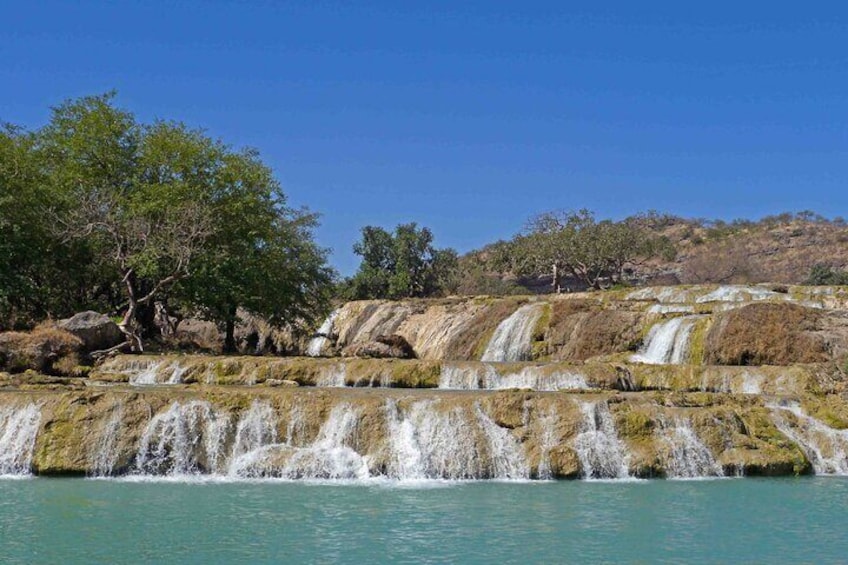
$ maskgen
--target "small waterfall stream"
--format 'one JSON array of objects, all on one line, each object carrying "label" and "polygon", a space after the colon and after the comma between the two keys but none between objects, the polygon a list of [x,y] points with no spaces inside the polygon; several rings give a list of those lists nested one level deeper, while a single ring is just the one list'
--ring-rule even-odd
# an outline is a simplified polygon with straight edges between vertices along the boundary
[{"label": "small waterfall stream", "polygon": [[439,384],[439,389],[468,390],[479,390],[528,389],[538,391],[583,390],[590,388],[584,376],[576,372],[568,371],[552,371],[546,370],[542,367],[531,366],[525,367],[517,372],[508,372],[502,376],[494,366],[482,363],[475,365],[465,365],[444,363],[441,369]]},{"label": "small waterfall stream", "polygon": [[[780,431],[798,445],[805,453],[813,466],[815,474],[832,475],[848,475],[848,430],[837,430],[806,414],[800,406],[795,404],[787,405],[770,405],[775,425]],[[794,418],[786,417],[791,414]]]},{"label": "small waterfall stream", "polygon": [[332,334],[335,321],[340,313],[339,309],[332,311],[317,330],[314,337],[309,341],[306,352],[307,356],[314,357],[319,357],[331,343],[330,338]]},{"label": "small waterfall stream", "polygon": [[719,477],[724,475],[723,469],[716,461],[713,455],[694,432],[689,421],[685,419],[676,419],[662,427],[662,439],[668,447],[668,456],[665,466],[667,478],[686,479],[709,477]]},{"label": "small waterfall stream", "polygon": [[532,303],[522,306],[498,325],[481,358],[482,361],[497,362],[511,362],[529,360],[531,353],[531,343],[534,327],[543,313],[545,305],[540,303]]},{"label": "small waterfall stream", "polygon": [[176,476],[214,472],[218,470],[216,465],[229,423],[229,415],[218,412],[207,401],[192,401],[182,404],[176,401],[165,411],[155,415],[148,424],[141,438],[135,465],[137,474],[163,475]]},{"label": "small waterfall stream", "polygon": [[0,475],[29,475],[35,442],[41,419],[41,409],[36,405],[31,403],[21,407],[0,407]]},{"label": "small waterfall stream", "polygon": [[695,323],[701,317],[697,316],[674,317],[669,320],[655,324],[650,330],[642,350],[631,357],[631,361],[651,364],[684,364],[688,362],[689,346],[689,339]]},{"label": "small waterfall stream", "polygon": [[96,477],[106,477],[112,475],[119,456],[118,447],[118,443],[123,415],[123,405],[119,403],[113,407],[111,414],[101,430],[97,450],[92,459],[92,475]]},{"label": "small waterfall stream", "polygon": [[619,439],[614,426],[613,418],[605,401],[581,403],[580,407],[584,417],[583,428],[574,441],[573,445],[579,457],[583,476],[587,479],[616,479],[629,477],[629,457],[625,446]]}]

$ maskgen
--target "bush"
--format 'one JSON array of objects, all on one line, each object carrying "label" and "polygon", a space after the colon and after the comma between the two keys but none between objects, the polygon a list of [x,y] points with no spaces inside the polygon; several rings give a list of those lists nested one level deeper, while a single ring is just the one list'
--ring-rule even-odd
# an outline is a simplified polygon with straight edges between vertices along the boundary
[{"label": "bush", "polygon": [[848,272],[835,269],[828,265],[819,263],[813,266],[805,282],[806,285],[821,286],[835,286],[848,285]]}]

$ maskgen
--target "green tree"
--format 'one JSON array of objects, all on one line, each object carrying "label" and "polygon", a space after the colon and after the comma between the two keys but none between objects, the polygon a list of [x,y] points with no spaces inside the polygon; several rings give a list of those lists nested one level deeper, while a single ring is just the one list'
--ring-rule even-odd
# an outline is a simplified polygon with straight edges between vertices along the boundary
[{"label": "green tree", "polygon": [[362,239],[354,245],[354,252],[362,257],[359,270],[347,283],[346,295],[354,299],[385,298],[393,299],[431,296],[450,291],[456,286],[458,257],[453,249],[436,249],[433,245],[433,234],[428,228],[418,228],[416,223],[398,225],[393,234],[379,227],[367,226],[362,229]]},{"label": "green tree", "polygon": [[114,106],[111,94],[70,101],[55,109],[49,124],[38,133],[47,183],[63,198],[55,213],[57,231],[67,242],[84,242],[93,252],[96,262],[113,286],[122,289],[122,301],[115,309],[123,314],[120,326],[133,350],[143,350],[143,338],[153,330],[154,302],[173,301],[198,310],[229,328],[238,307],[277,318],[277,324],[324,308],[323,295],[319,290],[329,279],[324,253],[311,242],[314,215],[289,210],[274,177],[253,151],[233,152],[227,145],[176,122],[137,123],[133,115]]},{"label": "green tree", "polygon": [[521,274],[536,275],[547,273],[551,275],[553,290],[558,293],[561,289],[561,280],[564,275],[571,275],[591,288],[597,289],[622,281],[627,267],[663,252],[667,254],[671,251],[667,240],[655,236],[641,226],[638,216],[619,222],[608,220],[597,221],[591,211],[583,209],[576,212],[548,212],[533,218],[528,224],[524,233],[516,237],[511,250],[516,271]]}]

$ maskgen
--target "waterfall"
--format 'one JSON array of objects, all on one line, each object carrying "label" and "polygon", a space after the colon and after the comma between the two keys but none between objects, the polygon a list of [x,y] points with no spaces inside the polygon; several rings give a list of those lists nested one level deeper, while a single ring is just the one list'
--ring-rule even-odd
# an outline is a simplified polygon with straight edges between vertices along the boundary
[{"label": "waterfall", "polygon": [[136,456],[136,472],[144,474],[170,475],[174,476],[195,474],[215,471],[222,444],[226,438],[229,417],[214,410],[207,401],[191,401],[184,404],[175,401],[166,411],[155,415],[148,424],[142,436]]},{"label": "waterfall", "polygon": [[457,480],[486,478],[486,472],[478,446],[475,431],[459,407],[440,409],[439,401],[427,400],[414,403],[405,413],[392,406],[387,409],[390,455],[386,475],[396,479],[442,479]]},{"label": "waterfall", "polygon": [[276,443],[277,439],[277,417],[271,405],[266,401],[254,400],[248,410],[243,413],[237,424],[228,470],[229,475],[240,475],[243,469],[247,469],[256,463],[256,457],[264,446]]},{"label": "waterfall", "polygon": [[118,442],[123,416],[123,405],[119,403],[112,410],[111,414],[104,424],[100,434],[98,445],[92,461],[92,475],[96,477],[103,477],[112,475],[119,456],[118,446]]},{"label": "waterfall", "polygon": [[35,442],[41,419],[41,411],[37,405],[31,403],[21,407],[0,407],[0,475],[26,475],[30,473]]},{"label": "waterfall", "polygon": [[367,460],[354,450],[359,415],[359,411],[349,404],[343,403],[334,407],[319,432],[318,437],[310,447],[296,448],[281,471],[280,476],[291,479],[366,479],[369,475]]},{"label": "waterfall", "polygon": [[754,375],[746,371],[742,376],[742,385],[741,390],[742,394],[761,394],[761,385],[764,378],[760,375]]},{"label": "waterfall", "polygon": [[138,367],[131,367],[132,372],[129,377],[129,383],[135,385],[151,385],[156,384],[156,379],[159,369],[163,363],[161,362],[154,362],[140,363]]},{"label": "waterfall", "polygon": [[330,313],[321,325],[314,336],[310,341],[307,347],[306,354],[311,357],[316,357],[320,356],[327,346],[331,345],[330,337],[332,334],[334,323],[339,314],[340,310],[336,309]]},{"label": "waterfall", "polygon": [[537,474],[539,479],[546,480],[553,478],[553,474],[551,466],[550,453],[552,449],[558,445],[559,441],[556,432],[556,427],[558,420],[558,414],[555,406],[551,405],[548,409],[541,413],[537,420],[538,432],[540,439],[540,446],[541,454]]},{"label": "waterfall", "polygon": [[482,361],[499,362],[515,362],[529,359],[531,355],[531,342],[534,328],[537,322],[542,315],[545,305],[540,303],[531,303],[521,307],[498,325],[481,358]]},{"label": "waterfall", "polygon": [[575,439],[573,445],[578,455],[581,465],[583,476],[588,479],[613,478],[625,478],[629,477],[627,449],[617,436],[612,417],[606,402],[600,401],[592,403],[581,403],[580,407],[584,418],[582,430]]},{"label": "waterfall", "polygon": [[467,365],[455,365],[444,363],[441,370],[439,384],[440,389],[472,390],[481,389],[491,390],[512,389],[527,389],[539,391],[584,390],[589,388],[585,378],[579,373],[558,370],[552,371],[543,367],[531,366],[525,367],[517,372],[509,372],[502,375],[493,367],[487,364]]},{"label": "waterfall", "polygon": [[443,389],[470,390],[474,390],[486,387],[484,383],[489,382],[490,378],[496,377],[497,373],[493,367],[489,365],[476,366],[460,365],[452,365],[447,363],[443,363],[441,368],[438,388]]},{"label": "waterfall", "polygon": [[342,363],[338,363],[330,366],[321,368],[317,379],[315,385],[319,387],[346,387],[346,365]]},{"label": "waterfall", "polygon": [[685,316],[675,318],[655,324],[649,332],[645,345],[639,353],[631,357],[632,361],[650,364],[683,364],[688,361],[689,345],[689,340],[694,324],[700,318],[696,316]]},{"label": "waterfall", "polygon": [[[816,474],[839,475],[848,475],[848,430],[837,430],[808,415],[796,404],[784,405],[770,405],[776,427],[786,436],[800,447],[808,457]],[[787,412],[795,417],[795,423],[791,422],[784,416]]]},{"label": "waterfall", "polygon": [[526,457],[520,445],[510,431],[497,425],[483,410],[477,402],[475,406],[475,413],[480,426],[487,440],[491,470],[489,475],[494,478],[511,479],[529,479],[529,468]]},{"label": "waterfall", "polygon": [[717,463],[711,452],[696,435],[688,420],[675,419],[672,425],[663,427],[662,439],[668,447],[669,453],[665,466],[667,478],[696,478],[712,476],[723,476],[723,469]]}]

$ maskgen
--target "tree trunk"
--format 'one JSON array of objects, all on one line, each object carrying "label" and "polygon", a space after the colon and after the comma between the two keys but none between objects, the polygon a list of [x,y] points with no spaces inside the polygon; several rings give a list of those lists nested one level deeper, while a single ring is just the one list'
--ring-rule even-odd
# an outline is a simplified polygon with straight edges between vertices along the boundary
[{"label": "tree trunk", "polygon": [[230,311],[225,325],[225,329],[224,352],[229,354],[234,353],[237,351],[234,335],[236,317],[237,313],[237,309],[234,306]]},{"label": "tree trunk", "polygon": [[557,294],[561,293],[561,276],[558,264],[554,263],[552,267],[552,281],[553,291]]}]

